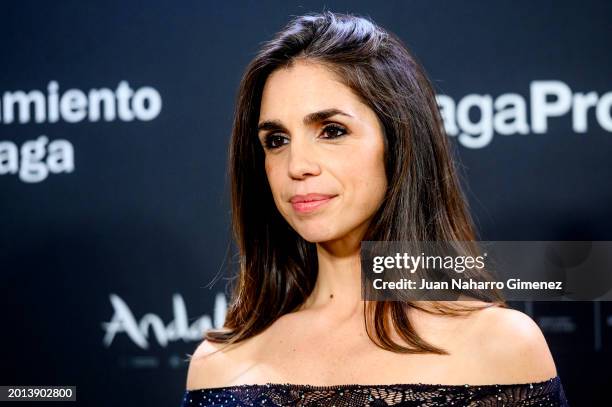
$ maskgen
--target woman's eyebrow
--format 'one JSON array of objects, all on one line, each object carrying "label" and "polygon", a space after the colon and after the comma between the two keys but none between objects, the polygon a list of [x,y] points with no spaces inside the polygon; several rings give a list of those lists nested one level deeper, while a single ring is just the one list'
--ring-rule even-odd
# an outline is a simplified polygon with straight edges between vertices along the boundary
[{"label": "woman's eyebrow", "polygon": [[305,116],[303,121],[305,125],[308,125],[322,121],[326,119],[335,115],[342,115],[352,117],[351,115],[339,109],[333,108],[329,108],[331,109],[327,109],[308,114],[309,115]]},{"label": "woman's eyebrow", "polygon": [[[305,125],[310,125],[314,123],[320,122],[326,119],[335,115],[343,115],[349,117],[353,117],[353,116],[339,109],[332,108],[314,112],[309,114],[304,117],[303,121]],[[273,120],[264,121],[258,124],[257,131],[266,130],[277,130],[286,131],[286,128],[279,121]]]}]

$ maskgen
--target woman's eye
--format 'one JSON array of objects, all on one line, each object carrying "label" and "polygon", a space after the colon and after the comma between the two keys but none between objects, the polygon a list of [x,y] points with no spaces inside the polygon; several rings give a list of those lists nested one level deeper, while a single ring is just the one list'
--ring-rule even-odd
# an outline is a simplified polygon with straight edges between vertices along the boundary
[{"label": "woman's eye", "polygon": [[323,131],[327,136],[326,139],[332,139],[340,137],[346,134],[347,130],[343,127],[335,124],[331,124],[331,125],[326,126]]},{"label": "woman's eye", "polygon": [[[288,138],[280,134],[270,134],[265,137],[264,142],[264,148],[271,150],[281,147],[289,142]],[[325,133],[324,139],[333,139],[341,137],[347,134],[347,129],[342,126],[335,124],[329,124],[323,130],[324,135]]]},{"label": "woman's eye", "polygon": [[276,134],[272,134],[265,137],[265,147],[268,149],[274,149],[279,147],[286,143],[287,140],[286,137]]}]

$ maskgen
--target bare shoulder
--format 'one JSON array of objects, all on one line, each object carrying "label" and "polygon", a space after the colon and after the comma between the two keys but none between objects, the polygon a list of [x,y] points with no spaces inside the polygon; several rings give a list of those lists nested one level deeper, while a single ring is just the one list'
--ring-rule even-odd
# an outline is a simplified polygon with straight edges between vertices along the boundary
[{"label": "bare shoulder", "polygon": [[[232,344],[218,343],[204,340],[200,343],[191,357],[188,370],[186,388],[190,390],[237,385],[258,380],[258,371],[256,367],[261,350],[268,347],[271,326],[261,332]],[[271,325],[276,327],[283,318],[276,321]]]},{"label": "bare shoulder", "polygon": [[497,383],[504,384],[536,382],[547,380],[557,375],[555,364],[544,335],[534,320],[526,314],[517,310],[493,306],[477,312],[475,316],[476,335],[472,344],[475,352],[477,351],[483,364],[483,371],[487,371],[490,378]]},{"label": "bare shoulder", "polygon": [[232,364],[233,358],[229,351],[230,348],[226,345],[213,342],[204,339],[198,346],[190,359],[187,376],[186,388],[189,390],[213,387],[222,387],[229,379],[227,375],[229,370],[228,367]]}]

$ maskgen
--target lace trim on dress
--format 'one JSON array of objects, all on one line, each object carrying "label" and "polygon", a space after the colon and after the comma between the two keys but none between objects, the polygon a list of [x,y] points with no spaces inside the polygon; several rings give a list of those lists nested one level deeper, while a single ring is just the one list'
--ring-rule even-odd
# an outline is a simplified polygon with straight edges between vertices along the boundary
[{"label": "lace trim on dress", "polygon": [[544,381],[518,384],[460,385],[426,384],[420,383],[376,385],[362,385],[356,384],[321,386],[302,384],[280,383],[250,384],[186,390],[181,405],[183,407],[238,406],[319,406],[323,407],[384,406],[406,407],[411,406],[526,406],[569,406],[559,376]]}]

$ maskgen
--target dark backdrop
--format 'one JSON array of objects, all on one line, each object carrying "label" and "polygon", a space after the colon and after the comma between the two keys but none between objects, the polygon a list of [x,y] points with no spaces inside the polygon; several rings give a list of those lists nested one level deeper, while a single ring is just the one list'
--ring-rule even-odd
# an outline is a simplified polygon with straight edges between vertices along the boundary
[{"label": "dark backdrop", "polygon": [[[77,385],[77,398],[86,405],[178,405],[185,385],[186,355],[196,347],[202,329],[223,323],[225,274],[234,267],[229,228],[229,207],[225,165],[235,93],[242,71],[262,41],[269,39],[292,15],[327,10],[365,15],[399,35],[420,58],[440,94],[458,108],[454,115],[447,109],[447,125],[461,161],[467,194],[483,240],[612,240],[611,202],[612,100],[611,3],[602,1],[491,1],[303,2],[138,2],[21,1],[3,4],[0,14],[1,67],[0,74],[0,261],[2,325],[1,385]],[[529,313],[544,330],[572,405],[594,405],[597,397],[609,396],[611,351],[612,309],[610,302],[514,303],[515,307]],[[103,93],[124,101],[96,117],[94,97]],[[580,110],[586,97],[594,103],[588,110]]]}]

